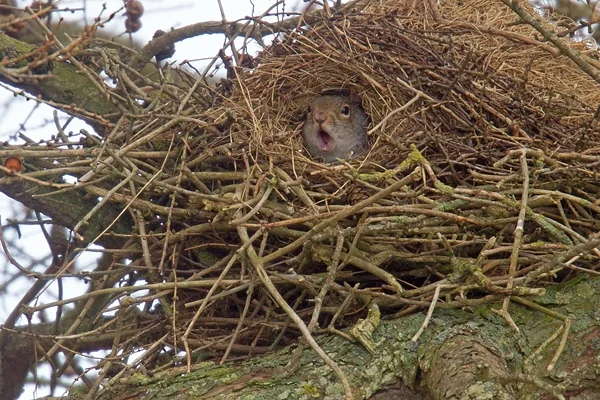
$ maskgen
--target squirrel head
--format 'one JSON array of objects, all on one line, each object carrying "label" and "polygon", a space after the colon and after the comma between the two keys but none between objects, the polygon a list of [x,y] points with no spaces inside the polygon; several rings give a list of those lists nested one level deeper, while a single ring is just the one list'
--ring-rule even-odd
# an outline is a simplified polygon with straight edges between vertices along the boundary
[{"label": "squirrel head", "polygon": [[303,138],[307,149],[312,157],[323,159],[325,163],[335,162],[338,158],[347,159],[355,157],[364,151],[367,143],[367,127],[370,120],[362,108],[360,97],[355,94],[328,93],[319,95],[310,102],[307,117],[302,130]]}]

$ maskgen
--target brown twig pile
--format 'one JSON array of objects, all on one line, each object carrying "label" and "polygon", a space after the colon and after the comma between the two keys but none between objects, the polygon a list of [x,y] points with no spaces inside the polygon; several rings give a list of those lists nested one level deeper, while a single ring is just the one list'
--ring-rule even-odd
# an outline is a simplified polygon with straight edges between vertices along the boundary
[{"label": "brown twig pile", "polygon": [[[163,307],[156,320],[127,319],[127,325],[144,333],[123,341],[125,352],[143,347],[149,349],[141,363],[151,370],[163,365],[158,351],[166,347],[212,352],[223,358],[260,353],[322,331],[348,327],[365,315],[368,303],[376,301],[383,315],[400,316],[427,308],[437,290],[438,308],[485,304],[512,295],[539,295],[547,281],[567,276],[571,268],[596,269],[599,259],[598,214],[600,133],[597,125],[600,96],[597,83],[551,43],[538,40],[540,35],[501,2],[469,0],[460,6],[398,5],[411,2],[383,2],[358,12],[334,13],[308,19],[310,24],[285,36],[257,57],[254,69],[235,68],[235,78],[220,85],[226,96],[195,86],[177,98],[159,97],[141,114],[127,122],[125,117],[87,159],[95,168],[83,174],[84,190],[127,208],[135,220],[137,231],[128,244],[130,263],[111,266],[124,275],[108,281],[115,285],[110,301],[144,288],[150,292],[136,301],[150,307],[157,299]],[[312,161],[302,149],[299,127],[308,101],[321,91],[334,88],[350,89],[360,94],[370,119],[370,152],[356,161],[329,166]],[[85,153],[60,166],[84,165]],[[586,48],[570,43],[575,52]],[[160,337],[161,346],[151,346]]]}]

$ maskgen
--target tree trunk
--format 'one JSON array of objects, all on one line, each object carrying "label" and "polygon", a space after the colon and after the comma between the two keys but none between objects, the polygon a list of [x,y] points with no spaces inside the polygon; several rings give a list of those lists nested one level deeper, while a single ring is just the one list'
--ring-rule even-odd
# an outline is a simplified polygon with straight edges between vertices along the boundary
[{"label": "tree trunk", "polygon": [[[547,399],[556,398],[585,399],[600,398],[598,349],[600,342],[600,320],[598,314],[600,307],[600,278],[583,276],[567,283],[549,288],[545,296],[535,299],[535,305],[546,307],[548,312],[567,316],[572,323],[564,346],[551,372],[548,367],[561,344],[565,325],[563,321],[534,308],[513,302],[509,308],[510,314],[519,327],[520,334],[511,329],[500,316],[489,310],[500,305],[483,305],[475,309],[453,310],[436,309],[428,326],[416,342],[410,340],[426,318],[422,313],[382,322],[374,333],[375,355],[371,354],[361,345],[331,334],[319,337],[318,343],[343,369],[352,387],[354,399],[367,399],[379,392],[389,399]],[[159,376],[145,377],[135,375],[125,379],[116,387],[106,390],[98,396],[99,400],[134,398],[172,399],[175,392],[178,399],[218,398],[223,399],[257,398],[274,399],[324,398],[344,399],[344,392],[335,375],[312,350],[304,350],[297,370],[292,372],[287,366],[294,348],[287,348],[279,352],[243,362],[220,365],[211,362],[194,365],[189,375],[183,366],[172,369]],[[413,390],[401,389],[405,385]]]}]

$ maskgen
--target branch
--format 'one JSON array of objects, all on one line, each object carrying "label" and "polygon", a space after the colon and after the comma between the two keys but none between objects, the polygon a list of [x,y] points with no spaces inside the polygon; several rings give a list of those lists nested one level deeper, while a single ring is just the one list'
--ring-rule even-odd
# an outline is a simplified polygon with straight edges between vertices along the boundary
[{"label": "branch", "polygon": [[[23,180],[16,177],[4,176],[0,178],[0,191],[13,199],[34,210],[39,211],[51,218],[57,224],[72,229],[80,222],[97,203],[96,198],[90,198],[81,190],[58,190],[50,185],[42,185],[30,180]],[[89,220],[89,224],[81,228],[78,233],[83,236],[87,242],[95,238],[119,216],[120,208],[109,205],[105,205],[100,212],[93,214]],[[110,235],[105,235],[100,237],[96,243],[106,248],[121,248],[124,240]],[[124,214],[113,226],[112,231],[119,233],[130,233],[132,224],[128,214]],[[35,165],[36,161],[31,159],[29,165]]]},{"label": "branch", "polygon": [[[541,303],[554,312],[568,313],[581,324],[579,330],[570,332],[565,351],[559,361],[559,368],[571,378],[558,383],[542,378],[547,376],[546,366],[554,351],[555,346],[541,344],[553,327],[560,326],[563,321],[542,318],[539,309],[513,304],[513,311],[521,323],[521,337],[530,345],[523,347],[518,340],[501,340],[514,337],[514,333],[499,317],[462,310],[436,310],[433,316],[435,323],[428,326],[415,344],[411,339],[422,323],[424,315],[416,314],[381,323],[374,334],[375,351],[373,355],[357,344],[335,335],[319,336],[317,341],[324,351],[334,356],[348,378],[355,400],[370,398],[385,385],[400,383],[427,392],[434,398],[443,398],[446,393],[454,393],[457,398],[489,388],[510,398],[519,398],[525,395],[537,398],[564,398],[562,394],[574,390],[585,393],[591,398],[598,398],[597,382],[598,374],[594,341],[588,338],[597,336],[598,321],[588,315],[588,310],[598,308],[600,297],[576,296],[572,293],[595,293],[600,287],[598,276],[583,279],[554,287]],[[99,394],[98,400],[114,399],[134,393],[138,397],[151,394],[156,400],[169,399],[175,391],[181,399],[210,398],[234,399],[245,398],[284,398],[321,397],[344,398],[341,384],[332,384],[333,373],[314,352],[307,350],[302,353],[298,369],[290,372],[288,364],[292,351],[288,348],[274,354],[254,357],[249,361],[219,365],[208,362],[195,365],[190,373],[186,373],[185,361],[178,366],[147,377],[141,381],[139,376],[120,379],[117,384]],[[423,399],[422,393],[410,392],[409,396],[397,398]],[[566,296],[568,303],[556,304],[555,296]],[[524,354],[535,354],[534,362],[525,358]],[[202,388],[200,392],[189,388]],[[516,382],[525,383],[517,387]]]},{"label": "branch", "polygon": [[[75,312],[62,317],[58,325],[54,322],[20,326],[8,332],[5,344],[1,349],[0,378],[0,399],[16,399],[21,391],[31,365],[46,352],[52,348],[60,334],[66,332],[77,316]],[[87,332],[95,327],[110,327],[115,317],[108,317],[102,316],[95,319],[93,326],[91,322],[95,317],[89,317],[90,323],[79,329],[72,336],[78,352],[90,352],[110,349],[115,335],[114,329],[105,329],[101,332]],[[119,333],[124,340],[129,339],[139,334],[139,329],[125,329]],[[151,320],[155,317],[146,315],[146,319]],[[158,326],[151,330],[157,330]],[[147,335],[152,331],[146,331]]]},{"label": "branch", "polygon": [[[285,19],[275,23],[270,23],[259,18],[247,17],[241,22],[208,21],[190,25],[177,29],[172,30],[148,42],[131,61],[129,65],[136,70],[141,70],[158,52],[171,46],[180,41],[201,35],[222,34],[231,38],[238,37],[250,37],[259,42],[266,36],[295,29],[303,25],[310,24],[322,20],[321,9]],[[363,8],[367,2],[360,0],[354,0],[343,5],[337,12],[341,13],[349,10],[357,11]]]},{"label": "branch", "polygon": [[567,44],[566,42],[557,36],[555,32],[548,28],[541,17],[535,17],[527,10],[522,6],[518,0],[501,0],[504,4],[510,8],[525,22],[540,32],[545,39],[555,45],[561,52],[563,54],[570,58],[572,61],[597,82],[600,83],[600,71],[585,60],[580,53]]},{"label": "branch", "polygon": [[[51,61],[52,69],[50,73],[37,77],[33,75],[17,80],[7,73],[8,67],[0,68],[0,82],[19,88],[49,104],[50,106],[64,110],[70,114],[78,116],[86,120],[108,124],[107,120],[102,118],[111,114],[120,114],[120,108],[111,98],[104,93],[100,93],[97,87],[86,77],[77,71],[75,67],[68,62]],[[9,53],[11,49],[15,49],[19,55],[35,52],[36,47],[13,38],[0,32],[0,62]]]}]

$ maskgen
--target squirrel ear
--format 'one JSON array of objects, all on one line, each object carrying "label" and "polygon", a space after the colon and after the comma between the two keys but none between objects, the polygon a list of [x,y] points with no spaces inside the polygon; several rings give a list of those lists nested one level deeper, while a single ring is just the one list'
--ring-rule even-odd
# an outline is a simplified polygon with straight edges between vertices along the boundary
[{"label": "squirrel ear", "polygon": [[353,89],[345,88],[337,88],[335,89],[325,89],[321,91],[321,95],[343,96],[348,98],[351,104],[362,105],[362,99],[358,92]]},{"label": "squirrel ear", "polygon": [[362,103],[362,99],[360,95],[356,92],[352,91],[350,91],[349,96],[348,94],[349,99],[352,104],[356,104],[361,105]]}]

